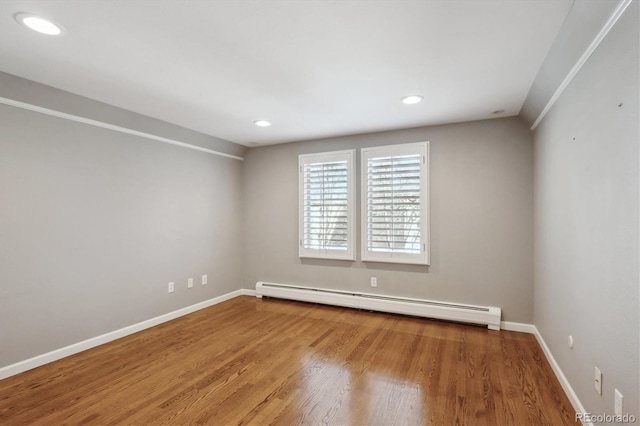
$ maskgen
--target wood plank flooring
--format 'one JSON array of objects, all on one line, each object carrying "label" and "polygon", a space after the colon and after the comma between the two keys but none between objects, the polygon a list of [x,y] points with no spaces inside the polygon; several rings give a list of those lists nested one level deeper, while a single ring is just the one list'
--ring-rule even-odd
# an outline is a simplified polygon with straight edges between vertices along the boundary
[{"label": "wood plank flooring", "polygon": [[573,424],[575,414],[533,335],[406,317],[310,304],[249,297],[239,297],[195,313],[10,378],[0,381],[0,425],[126,424],[135,425],[169,424],[256,425],[322,425],[550,425]]}]

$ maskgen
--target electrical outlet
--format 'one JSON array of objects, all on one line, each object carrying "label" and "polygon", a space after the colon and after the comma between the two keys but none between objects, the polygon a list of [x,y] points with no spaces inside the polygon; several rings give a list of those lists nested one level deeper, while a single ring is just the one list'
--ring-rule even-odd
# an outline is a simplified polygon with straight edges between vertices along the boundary
[{"label": "electrical outlet", "polygon": [[377,287],[377,278],[375,277],[371,277],[371,287]]},{"label": "electrical outlet", "polygon": [[206,285],[208,283],[207,276],[208,275],[202,275],[202,285]]},{"label": "electrical outlet", "polygon": [[174,291],[174,282],[169,282],[168,285],[168,293],[173,293]]},{"label": "electrical outlet", "polygon": [[598,367],[595,367],[594,387],[599,394],[602,395],[602,374]]},{"label": "electrical outlet", "polygon": [[615,399],[614,402],[614,414],[617,415],[622,416],[623,414],[623,396],[618,389],[615,389],[614,392]]},{"label": "electrical outlet", "polygon": [[188,288],[192,288],[193,286],[193,278],[188,278]]}]

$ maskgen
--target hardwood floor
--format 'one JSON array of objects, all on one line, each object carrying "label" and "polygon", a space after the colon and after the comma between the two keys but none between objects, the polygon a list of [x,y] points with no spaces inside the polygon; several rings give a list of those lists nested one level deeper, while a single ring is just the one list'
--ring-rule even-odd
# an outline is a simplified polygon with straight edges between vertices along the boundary
[{"label": "hardwood floor", "polygon": [[0,386],[0,425],[125,424],[207,424],[224,425],[265,424],[406,425],[557,425],[574,423],[575,414],[534,337],[523,333],[490,331],[485,328],[295,302],[239,297],[153,328],[1,381]]}]

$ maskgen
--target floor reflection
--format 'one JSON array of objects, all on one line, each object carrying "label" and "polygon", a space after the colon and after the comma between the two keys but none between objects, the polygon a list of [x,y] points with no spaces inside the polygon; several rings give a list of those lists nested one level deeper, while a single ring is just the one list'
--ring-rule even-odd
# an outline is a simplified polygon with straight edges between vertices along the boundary
[{"label": "floor reflection", "polygon": [[[383,368],[376,372],[376,362],[369,365],[366,370],[356,366],[337,362],[328,355],[323,356],[317,353],[310,352],[304,354],[300,360],[301,366],[298,379],[300,384],[296,397],[296,412],[305,413],[306,418],[319,420],[321,424],[351,425],[368,424],[366,425],[387,424],[389,419],[393,419],[398,424],[422,424],[426,416],[423,391],[420,383],[385,372]],[[305,423],[305,418],[298,418],[298,422]]]},{"label": "floor reflection", "polygon": [[368,424],[377,424],[379,419],[391,418],[395,419],[400,424],[415,424],[422,423],[426,417],[424,402],[424,397],[422,387],[417,383],[407,380],[400,379],[380,373],[374,372],[368,372],[365,376],[367,387],[368,415],[365,421]]}]

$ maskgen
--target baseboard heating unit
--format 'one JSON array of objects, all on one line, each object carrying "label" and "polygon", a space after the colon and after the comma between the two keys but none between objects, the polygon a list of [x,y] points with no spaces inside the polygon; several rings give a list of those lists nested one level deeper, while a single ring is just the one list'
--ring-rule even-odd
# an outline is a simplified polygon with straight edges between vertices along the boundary
[{"label": "baseboard heating unit", "polygon": [[262,282],[256,282],[256,297],[269,297],[324,304],[376,311],[416,316],[460,322],[485,325],[492,330],[500,330],[501,309],[497,307],[487,307],[426,300],[337,290]]}]

